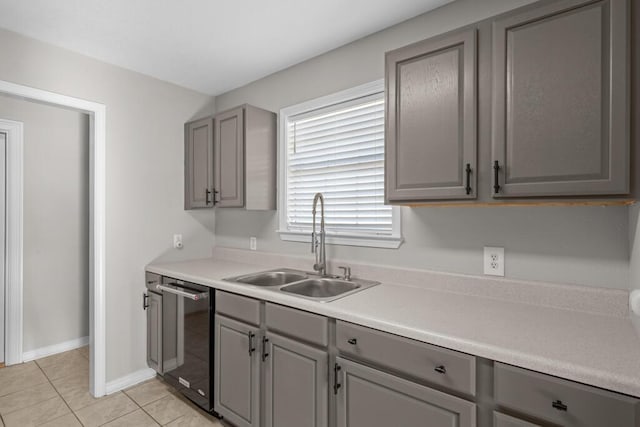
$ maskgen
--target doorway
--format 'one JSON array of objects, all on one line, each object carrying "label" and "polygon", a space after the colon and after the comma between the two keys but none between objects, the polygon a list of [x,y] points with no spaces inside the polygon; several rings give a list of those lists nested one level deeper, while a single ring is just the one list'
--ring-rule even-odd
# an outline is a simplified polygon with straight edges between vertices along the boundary
[{"label": "doorway", "polygon": [[[90,233],[89,256],[89,291],[90,392],[95,397],[100,397],[106,394],[106,334],[105,249],[106,245],[105,214],[106,173],[105,168],[106,122],[106,109],[104,105],[89,101],[0,80],[0,93],[26,100],[67,108],[88,114],[90,120],[89,143],[90,175],[90,212],[89,227]],[[22,167],[23,157],[21,128],[13,133],[20,134],[19,143],[13,144],[11,131],[8,134],[6,148],[6,198],[7,202],[6,217],[6,258],[5,331],[5,364],[22,363],[23,346],[22,335],[23,328],[22,251],[23,236],[22,213]]]},{"label": "doorway", "polygon": [[0,95],[0,118],[18,121],[23,124],[24,133],[23,182],[23,354],[23,362],[39,359],[86,345],[89,338],[89,119],[85,113],[50,105]]}]

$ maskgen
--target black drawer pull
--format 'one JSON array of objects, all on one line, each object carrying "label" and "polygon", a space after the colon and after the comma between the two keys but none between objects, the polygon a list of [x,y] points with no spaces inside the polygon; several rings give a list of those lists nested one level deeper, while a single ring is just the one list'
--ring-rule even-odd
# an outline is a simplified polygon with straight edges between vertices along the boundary
[{"label": "black drawer pull", "polygon": [[558,400],[557,400],[552,403],[552,407],[560,411],[567,411],[568,409],[567,405],[563,404],[562,401]]},{"label": "black drawer pull", "polygon": [[494,193],[497,194],[500,192],[499,177],[499,172],[500,168],[499,161],[496,160],[493,167],[494,171],[494,184],[493,189],[494,187]]},{"label": "black drawer pull", "polygon": [[333,388],[334,394],[338,395],[338,390],[343,386],[339,383],[339,379],[338,377],[341,370],[341,367],[337,364],[339,363],[335,363],[334,366],[334,381]]},{"label": "black drawer pull", "polygon": [[267,351],[267,344],[269,341],[269,339],[267,337],[263,337],[262,342],[262,361],[265,362],[269,355],[269,354]]},{"label": "black drawer pull", "polygon": [[347,341],[347,342],[352,345],[356,345],[357,344],[357,340],[356,338],[352,338]]},{"label": "black drawer pull", "polygon": [[248,341],[249,345],[248,352],[250,357],[255,350],[254,344],[253,342],[255,335],[252,331],[249,331],[247,335],[248,335]]},{"label": "black drawer pull", "polygon": [[466,173],[466,184],[465,188],[466,192],[467,195],[471,194],[472,189],[471,186],[470,182],[471,168],[469,162],[468,164],[467,162],[465,171]]},{"label": "black drawer pull", "polygon": [[213,188],[212,195],[212,202],[214,206],[219,202],[217,199],[216,195],[219,194],[219,190],[218,192],[215,188]]},{"label": "black drawer pull", "polygon": [[446,370],[445,366],[441,365],[435,368],[434,371],[440,374],[446,374]]},{"label": "black drawer pull", "polygon": [[145,310],[149,307],[148,300],[149,297],[147,293],[143,294],[143,310]]}]

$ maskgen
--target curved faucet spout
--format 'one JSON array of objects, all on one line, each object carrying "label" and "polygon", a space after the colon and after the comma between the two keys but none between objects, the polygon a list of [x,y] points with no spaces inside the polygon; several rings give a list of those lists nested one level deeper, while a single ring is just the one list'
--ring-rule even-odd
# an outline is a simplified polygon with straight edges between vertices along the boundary
[{"label": "curved faucet spout", "polygon": [[[312,215],[313,219],[312,232],[311,239],[312,237],[312,253],[315,253],[316,262],[313,267],[317,271],[323,276],[326,276],[326,262],[325,239],[325,229],[324,206],[324,198],[322,193],[316,193],[313,200]],[[319,237],[320,237],[320,241],[318,242],[316,230],[316,220],[317,204],[320,200],[321,210],[321,217]],[[320,246],[320,251],[318,251],[318,246]]]}]

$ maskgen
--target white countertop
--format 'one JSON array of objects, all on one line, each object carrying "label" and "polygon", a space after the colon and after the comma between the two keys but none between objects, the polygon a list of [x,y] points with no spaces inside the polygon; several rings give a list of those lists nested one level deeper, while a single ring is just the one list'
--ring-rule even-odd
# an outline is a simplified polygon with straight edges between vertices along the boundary
[{"label": "white countertop", "polygon": [[[463,352],[576,381],[631,395],[640,397],[640,341],[629,318],[547,307],[486,297],[447,292],[399,284],[385,283],[328,303],[321,303],[254,286],[224,282],[223,278],[267,270],[264,265],[209,258],[183,262],[147,265],[147,271],[309,311],[322,315],[355,323]],[[375,276],[362,278],[376,280]],[[276,269],[284,265],[272,265]]]}]

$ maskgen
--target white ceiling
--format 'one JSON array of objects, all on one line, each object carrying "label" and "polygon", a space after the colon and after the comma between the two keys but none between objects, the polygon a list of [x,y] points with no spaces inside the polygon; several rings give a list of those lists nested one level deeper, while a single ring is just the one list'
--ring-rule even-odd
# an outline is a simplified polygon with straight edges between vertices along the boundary
[{"label": "white ceiling", "polygon": [[320,54],[452,1],[445,0],[176,0],[0,0],[0,27],[107,62],[208,94],[219,94]]}]

